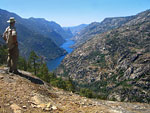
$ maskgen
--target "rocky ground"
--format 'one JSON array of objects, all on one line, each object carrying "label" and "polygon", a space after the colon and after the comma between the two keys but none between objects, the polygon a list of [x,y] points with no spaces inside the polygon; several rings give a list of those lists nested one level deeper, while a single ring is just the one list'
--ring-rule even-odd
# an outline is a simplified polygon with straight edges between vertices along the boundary
[{"label": "rocky ground", "polygon": [[19,75],[9,74],[6,73],[6,69],[1,67],[0,70],[0,113],[149,113],[150,111],[150,104],[138,103],[126,103],[110,101],[98,100],[89,99],[70,92],[67,92],[57,88],[55,88],[44,82],[38,78],[27,72],[21,71],[22,74]]}]

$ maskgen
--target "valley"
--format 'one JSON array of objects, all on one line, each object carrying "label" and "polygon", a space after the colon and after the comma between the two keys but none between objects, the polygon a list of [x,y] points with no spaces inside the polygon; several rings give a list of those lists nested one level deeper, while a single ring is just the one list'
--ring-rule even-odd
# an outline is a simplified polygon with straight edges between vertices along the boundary
[{"label": "valley", "polygon": [[6,23],[8,16],[14,16],[18,22],[16,25],[18,31],[19,41],[20,55],[27,58],[32,50],[39,56],[43,58],[47,63],[48,70],[55,73],[58,78],[62,78],[66,80],[71,80],[76,88],[78,93],[81,89],[87,89],[92,92],[92,96],[97,98],[110,100],[117,101],[134,102],[138,102],[149,103],[150,93],[150,75],[150,34],[150,10],[144,11],[135,15],[124,17],[117,17],[107,18],[100,22],[94,22],[88,25],[86,24],[82,24],[78,26],[70,27],[62,27],[58,24],[53,21],[48,21],[44,19],[40,18],[33,18],[25,19],[13,13],[8,12],[4,10],[0,10],[0,14],[5,16],[0,16],[0,24],[3,26],[0,26],[0,32],[3,32],[7,24]]},{"label": "valley", "polygon": [[35,0],[1,0],[0,3],[0,113],[150,113],[150,4],[150,0]]},{"label": "valley", "polygon": [[[60,64],[63,59],[64,59],[66,55],[62,56],[61,56],[55,59],[47,61],[47,64],[49,71],[54,71]],[[66,39],[66,42],[60,47],[66,50],[68,55],[69,54],[73,51],[73,48],[70,47],[73,45],[74,45],[74,41],[70,40],[71,39]]]},{"label": "valley", "polygon": [[[97,24],[93,25],[93,29],[85,30],[92,25],[87,26],[81,33],[81,37],[79,37],[77,41],[84,41],[84,43],[79,45],[72,53],[66,56],[57,70],[56,73],[57,76],[64,77],[67,79],[72,79],[77,88],[87,88],[91,90],[98,96],[105,99],[120,101],[139,102],[144,102],[149,103],[150,93],[150,82],[149,84],[150,76],[150,45],[150,10],[147,10],[136,15],[128,17],[114,19],[110,19],[110,22],[105,20],[105,24],[103,25],[103,29],[107,29],[106,31],[102,32],[98,30]],[[119,26],[112,28],[113,25],[119,25]],[[98,25],[101,29],[101,25],[103,22]],[[94,31],[97,30],[99,31],[99,33]],[[92,35],[86,35],[90,33]]]}]

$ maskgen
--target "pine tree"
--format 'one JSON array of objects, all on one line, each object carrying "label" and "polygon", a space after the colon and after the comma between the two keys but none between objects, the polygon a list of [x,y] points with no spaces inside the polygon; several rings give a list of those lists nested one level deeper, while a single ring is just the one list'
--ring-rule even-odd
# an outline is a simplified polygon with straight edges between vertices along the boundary
[{"label": "pine tree", "polygon": [[39,72],[38,76],[44,80],[44,81],[49,82],[50,82],[50,78],[48,69],[46,63],[42,64],[41,65],[39,71]]},{"label": "pine tree", "polygon": [[33,51],[31,51],[29,58],[28,62],[29,60],[28,65],[31,69],[28,70],[33,71],[34,71],[34,74],[37,75],[37,70],[40,64],[39,63],[39,58],[35,52]]},{"label": "pine tree", "polygon": [[6,64],[8,51],[7,50],[6,46],[0,46],[0,64]]},{"label": "pine tree", "polygon": [[18,64],[18,68],[22,70],[27,71],[27,67],[28,69],[27,64],[27,63],[26,59],[20,56],[19,59]]}]

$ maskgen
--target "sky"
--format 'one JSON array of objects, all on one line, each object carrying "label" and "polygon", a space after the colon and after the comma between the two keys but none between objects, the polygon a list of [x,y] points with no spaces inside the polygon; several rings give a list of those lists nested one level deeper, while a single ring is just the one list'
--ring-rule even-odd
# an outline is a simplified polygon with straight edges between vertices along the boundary
[{"label": "sky", "polygon": [[45,19],[50,21],[54,21],[59,24],[63,27],[75,26],[81,24],[89,24],[92,22],[101,22],[104,18],[111,17],[131,16],[146,10],[150,8],[150,0],[0,0],[0,9],[2,9],[6,10],[10,12],[14,12],[15,13],[23,18],[28,18],[32,17],[39,18],[45,18]]}]

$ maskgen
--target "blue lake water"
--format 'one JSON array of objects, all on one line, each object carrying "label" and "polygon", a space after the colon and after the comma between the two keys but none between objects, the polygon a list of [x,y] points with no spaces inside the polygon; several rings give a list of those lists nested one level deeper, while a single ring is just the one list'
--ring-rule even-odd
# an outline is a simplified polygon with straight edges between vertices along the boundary
[{"label": "blue lake water", "polygon": [[[56,69],[64,58],[65,58],[66,55],[59,57],[53,60],[48,61],[47,64],[49,71],[52,71]],[[73,50],[73,48],[70,48],[74,43],[75,42],[69,39],[66,39],[66,42],[60,47],[63,48],[68,52],[68,54],[72,52]]]}]

